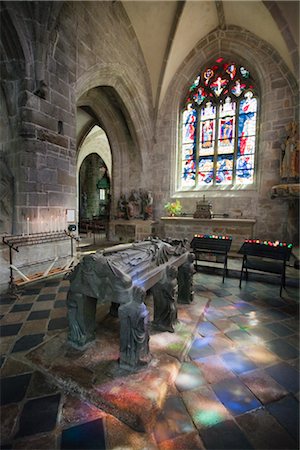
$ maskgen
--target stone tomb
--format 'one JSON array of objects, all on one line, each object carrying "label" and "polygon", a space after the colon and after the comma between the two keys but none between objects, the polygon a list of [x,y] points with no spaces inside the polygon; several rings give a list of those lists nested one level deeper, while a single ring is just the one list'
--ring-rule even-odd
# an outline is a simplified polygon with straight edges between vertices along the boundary
[{"label": "stone tomb", "polygon": [[[98,298],[98,307],[89,308],[83,321],[81,308],[79,322],[74,315],[74,304],[71,305],[71,325],[68,337],[66,332],[58,334],[28,354],[27,358],[42,371],[67,390],[75,392],[100,408],[122,420],[133,428],[140,431],[150,431],[178,372],[180,365],[189,347],[207,300],[197,297],[191,302],[176,305],[176,320],[172,324],[173,332],[164,331],[163,327],[155,326],[150,330],[149,357],[148,364],[142,367],[133,367],[134,370],[125,370],[123,365],[119,364],[122,335],[119,340],[120,323],[118,317],[108,314],[107,303],[108,298],[114,302],[126,304],[130,298],[130,293],[122,291],[118,286],[112,290],[107,288],[106,296],[103,282],[99,287],[92,276],[89,289],[93,289],[93,297]],[[130,277],[136,285],[138,281],[149,294],[145,301],[151,317],[156,317],[155,304],[150,288],[158,284],[163,278],[167,268],[183,265],[189,254],[181,244],[175,246],[157,241],[151,241],[106,251],[101,254],[100,260],[114,252],[116,260],[122,261],[126,265],[128,261],[124,252],[128,254],[131,248],[135,257],[142,252],[143,258],[138,262],[139,270],[131,264],[127,271],[127,276],[132,269]],[[72,291],[72,277],[71,275],[69,295],[78,294],[80,290],[87,293],[87,287],[82,277],[91,275],[84,265],[85,272],[79,276],[79,282]],[[84,306],[84,299],[80,296],[79,309]],[[78,334],[78,327],[88,333],[82,335]],[[84,340],[74,342],[78,336]],[[119,268],[122,264],[114,265]]]}]

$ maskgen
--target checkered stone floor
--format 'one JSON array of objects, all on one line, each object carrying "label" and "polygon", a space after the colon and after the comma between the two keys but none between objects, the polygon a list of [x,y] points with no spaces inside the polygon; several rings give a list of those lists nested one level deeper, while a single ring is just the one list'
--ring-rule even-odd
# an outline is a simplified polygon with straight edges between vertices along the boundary
[{"label": "checkered stone floor", "polygon": [[34,369],[26,359],[26,353],[67,328],[66,309],[66,296],[69,283],[60,276],[23,288],[16,296],[0,295],[1,370],[1,449],[134,449],[160,450],[175,449],[190,450],[229,449],[299,449],[299,291],[297,287],[289,287],[284,293],[284,298],[280,298],[278,285],[252,279],[239,288],[237,278],[226,278],[224,285],[221,276],[202,272],[194,275],[194,294],[206,300],[206,307],[186,357],[182,362],[178,375],[166,398],[152,433],[138,433],[117,419],[77,396],[64,391],[48,374]]}]

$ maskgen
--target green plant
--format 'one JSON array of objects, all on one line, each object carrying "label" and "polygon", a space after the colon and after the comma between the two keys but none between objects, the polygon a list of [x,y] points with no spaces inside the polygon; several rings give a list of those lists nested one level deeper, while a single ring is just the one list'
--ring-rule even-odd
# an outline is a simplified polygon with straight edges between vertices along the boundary
[{"label": "green plant", "polygon": [[164,205],[164,207],[170,215],[174,215],[176,216],[180,215],[180,214],[182,210],[182,206],[179,200],[174,201],[176,202],[169,202]]}]

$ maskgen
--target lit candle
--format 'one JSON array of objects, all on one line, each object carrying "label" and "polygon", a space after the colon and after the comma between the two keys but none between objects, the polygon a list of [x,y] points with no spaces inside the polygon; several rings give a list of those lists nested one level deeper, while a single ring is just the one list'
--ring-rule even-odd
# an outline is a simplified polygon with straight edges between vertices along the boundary
[{"label": "lit candle", "polygon": [[27,217],[27,235],[31,234],[29,232],[29,217]]}]

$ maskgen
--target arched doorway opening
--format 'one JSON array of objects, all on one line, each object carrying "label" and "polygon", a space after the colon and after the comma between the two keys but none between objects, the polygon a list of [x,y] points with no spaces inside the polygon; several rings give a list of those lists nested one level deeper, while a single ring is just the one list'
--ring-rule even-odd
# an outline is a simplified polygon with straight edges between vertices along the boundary
[{"label": "arched doorway opening", "polygon": [[98,126],[94,126],[84,139],[81,146],[77,162],[78,174],[78,200],[79,232],[82,234],[91,232],[98,235],[102,239],[106,239],[110,214],[111,200],[111,153],[108,141],[105,132]]}]

